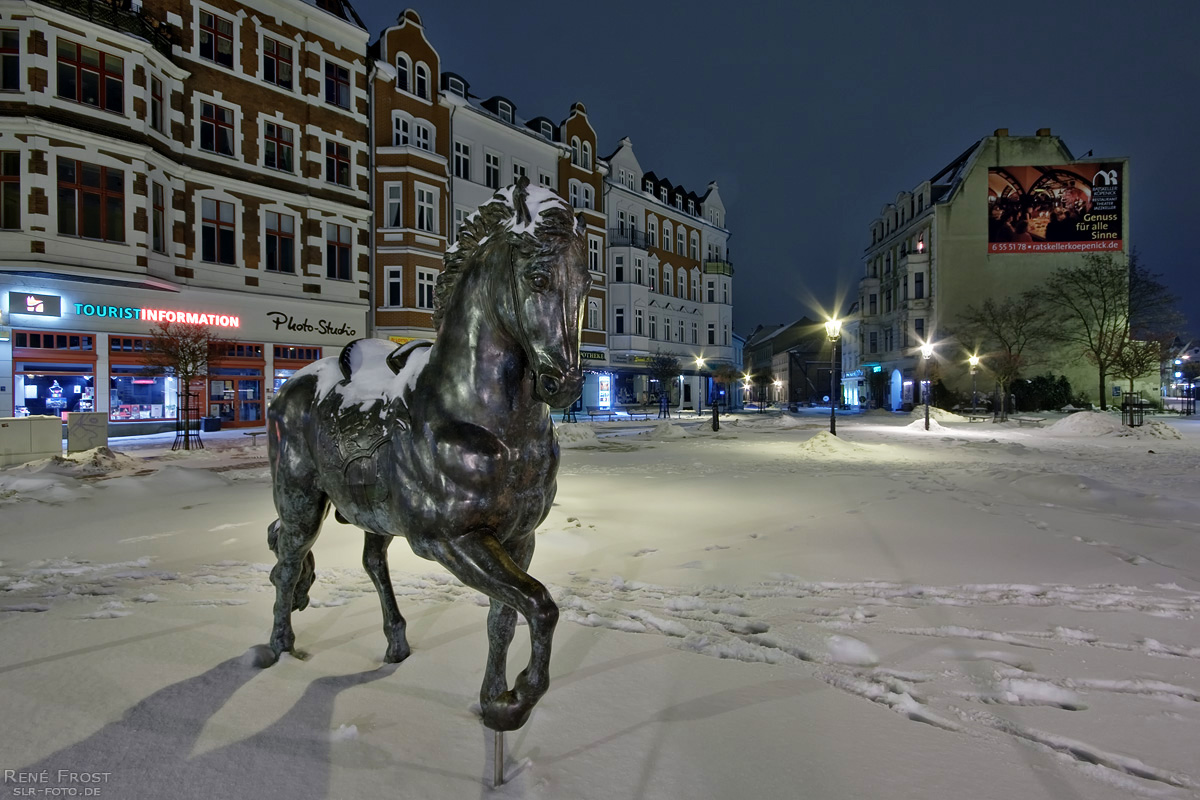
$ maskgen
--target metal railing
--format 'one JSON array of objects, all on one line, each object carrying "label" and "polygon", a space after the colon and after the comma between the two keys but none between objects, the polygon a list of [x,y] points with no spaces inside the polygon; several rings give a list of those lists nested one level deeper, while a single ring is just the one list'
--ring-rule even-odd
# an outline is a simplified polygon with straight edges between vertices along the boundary
[{"label": "metal railing", "polygon": [[158,51],[167,56],[172,55],[172,38],[169,32],[169,26],[150,17],[139,10],[134,10],[128,0],[115,0],[108,2],[93,0],[36,0],[41,3],[95,23],[145,39],[151,43]]},{"label": "metal railing", "polygon": [[704,261],[704,272],[707,274],[721,274],[731,276],[734,274],[734,268],[732,262],[728,261],[710,260]]},{"label": "metal railing", "polygon": [[618,247],[629,246],[641,249],[647,249],[647,237],[644,231],[628,229],[623,231],[611,227],[608,231],[608,245]]}]

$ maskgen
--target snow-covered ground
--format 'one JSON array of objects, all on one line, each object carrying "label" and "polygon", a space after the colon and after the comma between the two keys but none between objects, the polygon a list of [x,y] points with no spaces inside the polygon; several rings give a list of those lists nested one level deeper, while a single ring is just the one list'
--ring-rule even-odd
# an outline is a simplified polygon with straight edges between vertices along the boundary
[{"label": "snow-covered ground", "polygon": [[[114,441],[115,455],[99,452],[0,472],[0,796],[93,796],[109,799],[600,798],[1055,798],[1200,797],[1200,420],[1155,421],[1131,436],[1107,414],[1048,415],[1043,428],[973,422],[937,412],[927,433],[918,413],[840,416],[835,439],[822,415],[726,417],[717,435],[697,420],[566,425],[557,505],[541,530],[531,572],[551,588],[563,612],[555,640],[551,688],[524,729],[508,735],[507,784],[491,790],[490,737],[473,713],[486,655],[484,600],[399,543],[390,550],[392,573],[414,651],[407,662],[385,666],[379,603],[360,565],[362,535],[329,519],[315,551],[319,573],[311,608],[294,616],[300,654],[264,671],[249,666],[247,652],[268,638],[273,597],[265,530],[273,515],[263,440],[255,446],[237,432],[206,434],[203,452],[170,453],[170,437]],[[528,658],[523,626],[512,651],[514,666]]]}]

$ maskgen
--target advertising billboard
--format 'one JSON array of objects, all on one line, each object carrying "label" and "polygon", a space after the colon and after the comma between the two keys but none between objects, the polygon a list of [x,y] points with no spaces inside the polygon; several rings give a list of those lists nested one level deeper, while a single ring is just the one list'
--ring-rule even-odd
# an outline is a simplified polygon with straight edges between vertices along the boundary
[{"label": "advertising billboard", "polygon": [[1122,250],[1122,163],[1086,163],[1066,165],[990,167],[988,173],[988,253],[1048,253]]}]

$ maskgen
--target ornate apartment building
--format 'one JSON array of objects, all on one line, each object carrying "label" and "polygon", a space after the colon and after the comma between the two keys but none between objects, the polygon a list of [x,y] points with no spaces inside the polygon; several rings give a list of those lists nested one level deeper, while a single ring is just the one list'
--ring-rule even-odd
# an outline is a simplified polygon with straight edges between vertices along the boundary
[{"label": "ornate apartment building", "polygon": [[200,393],[203,413],[233,425],[262,425],[268,395],[295,369],[365,333],[370,283],[366,31],[352,8],[341,0],[271,0],[194,2],[151,0],[131,7],[78,0],[0,0],[0,89],[0,151],[4,192],[0,239],[0,415],[105,410],[113,421],[149,423],[174,419],[176,390],[170,377],[146,378],[141,372],[148,330],[154,320],[205,321],[230,342]]},{"label": "ornate apartment building", "polygon": [[607,264],[609,276],[609,362],[615,381],[613,388],[618,400],[631,397],[639,400],[664,388],[652,385],[647,365],[659,352],[676,356],[686,371],[678,387],[670,387],[674,403],[693,408],[709,404],[707,371],[720,363],[735,364],[732,328],[733,268],[729,255],[725,210],[715,182],[711,182],[702,196],[642,169],[629,138],[623,138],[615,152],[606,159],[610,168],[605,184],[609,245]]}]

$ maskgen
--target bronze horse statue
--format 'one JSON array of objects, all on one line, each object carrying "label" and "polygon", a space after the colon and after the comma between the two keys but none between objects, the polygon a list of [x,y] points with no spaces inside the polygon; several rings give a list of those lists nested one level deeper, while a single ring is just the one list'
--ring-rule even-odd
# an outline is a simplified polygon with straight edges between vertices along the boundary
[{"label": "bronze horse statue", "polygon": [[[306,608],[315,571],[312,547],[331,504],[338,520],[365,530],[363,563],[380,596],[389,663],[409,656],[405,621],[396,604],[385,554],[394,536],[404,536],[416,555],[442,563],[459,581],[491,598],[488,619],[489,654],[480,695],[483,723],[497,732],[521,727],[548,686],[551,642],[559,612],[548,590],[526,572],[534,551],[534,530],[546,517],[555,497],[559,447],[549,408],[569,405],[581,394],[580,337],[590,277],[586,264],[584,230],[562,198],[523,179],[501,191],[466,221],[458,242],[447,250],[435,291],[436,342],[396,346],[380,339],[355,340],[336,357],[325,358],[298,371],[281,389],[268,410],[268,452],[278,519],[268,527],[268,543],[278,558],[270,577],[277,590],[270,647],[275,658],[294,647],[291,613]],[[508,688],[505,660],[519,611],[527,619],[532,649],[529,664]]]}]

